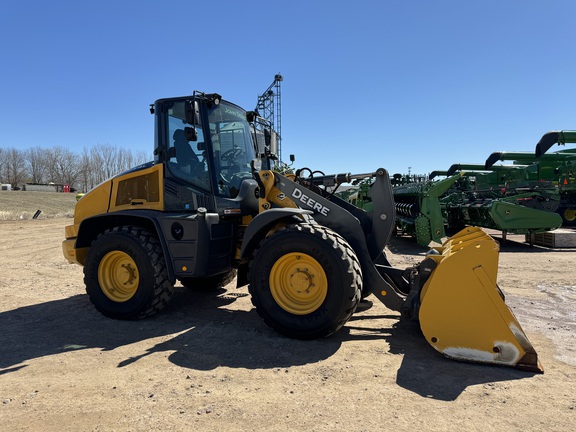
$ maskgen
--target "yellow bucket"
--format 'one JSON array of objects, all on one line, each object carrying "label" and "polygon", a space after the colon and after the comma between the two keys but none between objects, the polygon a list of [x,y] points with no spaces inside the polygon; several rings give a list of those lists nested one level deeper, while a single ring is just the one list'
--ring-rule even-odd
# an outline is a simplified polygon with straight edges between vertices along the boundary
[{"label": "yellow bucket", "polygon": [[422,331],[427,341],[438,351],[450,358],[463,361],[504,365],[541,373],[543,370],[536,353],[513,313],[505,303],[504,297],[497,284],[499,245],[479,228],[469,227],[447,240],[442,246],[436,249],[438,255],[429,255],[438,265],[422,288],[420,299],[419,320]]}]

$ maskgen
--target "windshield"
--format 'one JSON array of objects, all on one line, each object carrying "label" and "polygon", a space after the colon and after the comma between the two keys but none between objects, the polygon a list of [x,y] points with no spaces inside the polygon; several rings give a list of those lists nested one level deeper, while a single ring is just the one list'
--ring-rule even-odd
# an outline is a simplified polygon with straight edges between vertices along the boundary
[{"label": "windshield", "polygon": [[208,110],[208,118],[215,173],[219,192],[223,195],[229,197],[237,197],[242,179],[252,177],[250,163],[255,158],[252,141],[250,125],[247,121],[245,112],[236,106],[224,102]]},{"label": "windshield", "polygon": [[[245,178],[251,178],[251,162],[254,158],[254,151],[252,141],[250,125],[247,121],[245,111],[238,107],[223,101],[219,104],[207,109],[208,124],[197,124],[193,127],[185,121],[185,101],[174,101],[168,110],[167,129],[168,135],[167,139],[170,157],[168,167],[173,175],[200,189],[211,192],[216,189],[215,193],[222,196],[233,198],[238,195],[241,182]],[[194,128],[197,136],[193,139],[190,133]],[[211,184],[217,185],[214,189]]]}]

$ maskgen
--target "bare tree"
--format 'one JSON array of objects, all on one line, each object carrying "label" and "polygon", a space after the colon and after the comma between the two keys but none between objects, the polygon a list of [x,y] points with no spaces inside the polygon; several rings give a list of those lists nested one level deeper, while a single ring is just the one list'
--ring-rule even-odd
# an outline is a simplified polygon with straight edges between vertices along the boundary
[{"label": "bare tree", "polygon": [[134,162],[133,166],[135,166],[143,164],[147,162],[149,162],[154,159],[151,157],[145,152],[141,150],[140,150],[132,152],[131,154]]},{"label": "bare tree", "polygon": [[147,161],[144,152],[135,152],[115,146],[107,144],[101,144],[91,148],[87,157],[91,166],[90,170],[94,178],[95,184],[98,184],[111,177]]},{"label": "bare tree", "polygon": [[51,181],[58,184],[65,184],[73,186],[78,176],[79,176],[80,168],[79,156],[70,150],[60,146],[57,146],[47,151],[47,160],[49,176]]},{"label": "bare tree", "polygon": [[20,151],[12,148],[0,148],[0,181],[4,183],[10,183],[15,187],[27,181],[35,183],[44,183],[51,182],[59,184],[67,184],[82,191],[86,192],[111,177],[147,161],[146,155],[143,151],[137,152],[107,144],[83,149],[81,156],[69,149],[59,146],[48,148],[35,147],[24,151]]},{"label": "bare tree", "polygon": [[94,176],[92,172],[92,162],[90,158],[90,153],[85,147],[80,158],[80,166],[78,180],[76,187],[80,192],[86,192],[93,188],[98,183],[95,183]]},{"label": "bare tree", "polygon": [[25,156],[27,164],[28,172],[29,177],[31,182],[36,183],[42,183],[46,182],[46,177],[48,169],[47,164],[47,150],[40,147],[29,148],[25,153]]},{"label": "bare tree", "polygon": [[23,152],[14,148],[3,149],[3,151],[0,155],[2,162],[0,166],[0,176],[3,182],[11,184],[13,188],[17,188],[26,181],[27,173],[25,157]]},{"label": "bare tree", "polygon": [[2,148],[0,148],[0,183],[5,183],[5,174],[4,170],[5,164],[6,154],[6,150]]}]

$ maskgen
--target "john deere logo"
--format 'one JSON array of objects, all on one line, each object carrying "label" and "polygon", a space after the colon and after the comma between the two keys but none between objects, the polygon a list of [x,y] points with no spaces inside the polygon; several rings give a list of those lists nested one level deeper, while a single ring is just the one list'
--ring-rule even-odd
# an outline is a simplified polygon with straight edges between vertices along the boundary
[{"label": "john deere logo", "polygon": [[323,215],[324,216],[328,216],[330,209],[305,194],[299,189],[295,188],[292,193],[292,197],[309,207],[313,210]]}]

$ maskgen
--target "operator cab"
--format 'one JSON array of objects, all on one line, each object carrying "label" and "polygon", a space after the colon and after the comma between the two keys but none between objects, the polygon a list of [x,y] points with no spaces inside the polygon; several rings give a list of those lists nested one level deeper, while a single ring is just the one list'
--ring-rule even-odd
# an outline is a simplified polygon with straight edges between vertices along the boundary
[{"label": "operator cab", "polygon": [[252,178],[251,163],[255,158],[252,129],[243,109],[231,103],[221,100],[218,95],[207,95],[195,93],[194,97],[164,99],[156,101],[153,111],[156,115],[156,128],[155,163],[166,163],[166,177],[174,180],[179,184],[185,184],[197,192],[224,198],[235,198],[239,193],[242,181],[247,178]]}]

